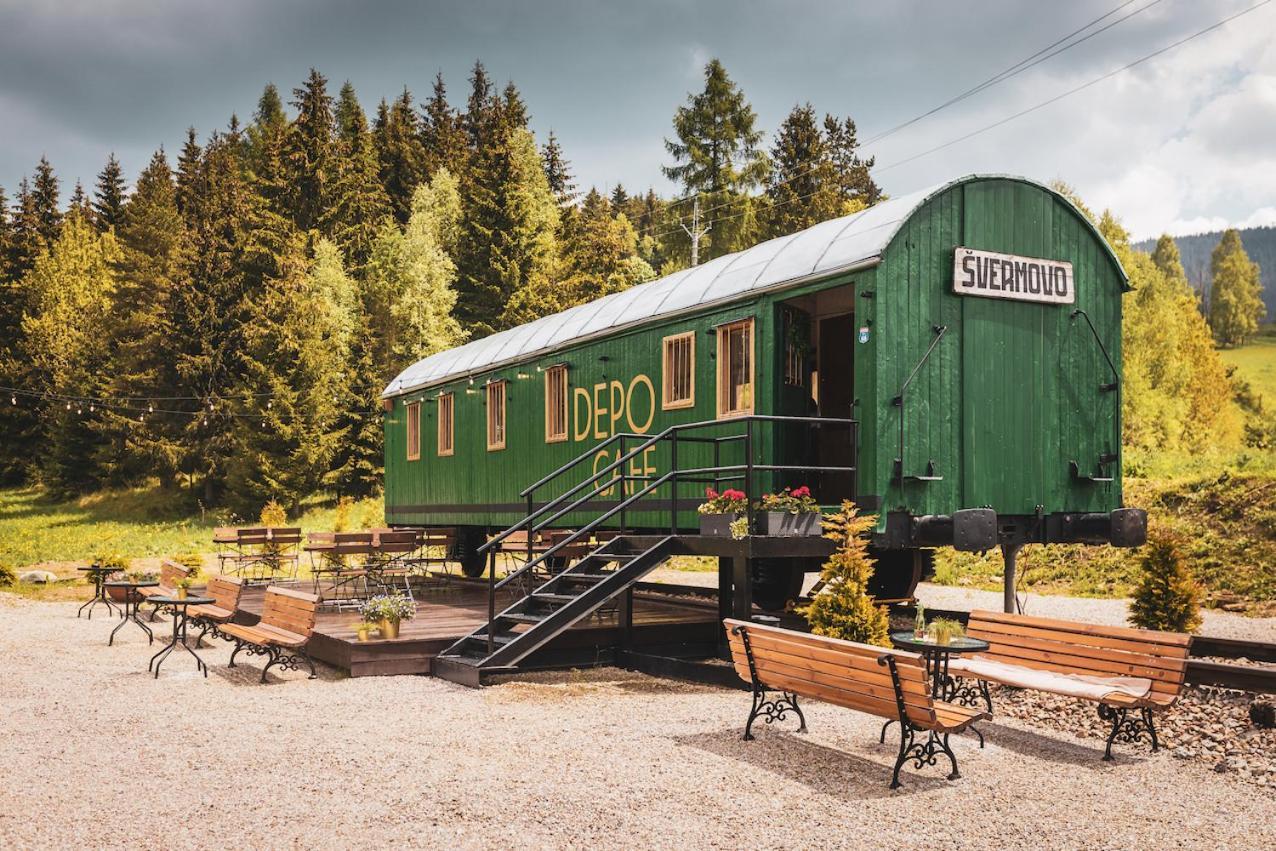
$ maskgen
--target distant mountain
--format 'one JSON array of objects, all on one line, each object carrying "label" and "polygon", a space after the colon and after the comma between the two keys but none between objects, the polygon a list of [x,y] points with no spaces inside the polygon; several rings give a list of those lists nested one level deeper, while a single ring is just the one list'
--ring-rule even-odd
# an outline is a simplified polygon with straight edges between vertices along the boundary
[{"label": "distant mountain", "polygon": [[[1276,315],[1276,227],[1258,227],[1239,230],[1242,243],[1251,260],[1259,264],[1263,289],[1263,299],[1268,311],[1268,319]],[[1222,231],[1177,237],[1176,241],[1187,277],[1197,291],[1208,297],[1211,253],[1221,239]],[[1156,239],[1135,243],[1135,248],[1149,252],[1155,247]]]}]

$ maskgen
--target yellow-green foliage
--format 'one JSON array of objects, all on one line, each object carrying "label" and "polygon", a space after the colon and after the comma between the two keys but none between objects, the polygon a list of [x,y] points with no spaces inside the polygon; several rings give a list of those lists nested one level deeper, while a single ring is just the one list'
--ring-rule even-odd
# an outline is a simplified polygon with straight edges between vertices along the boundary
[{"label": "yellow-green foliage", "polygon": [[262,507],[259,517],[259,521],[263,527],[282,527],[287,525],[287,513],[283,506],[276,500],[271,500]]},{"label": "yellow-green foliage", "polygon": [[1123,441],[1127,450],[1171,451],[1208,445],[1215,448],[1239,446],[1243,418],[1233,398],[1233,389],[1226,367],[1215,348],[1209,329],[1171,244],[1158,244],[1156,257],[1130,248],[1128,233],[1110,213],[1104,212],[1098,226],[1118,256],[1134,289],[1123,298]]},{"label": "yellow-green foliage", "polygon": [[1202,597],[1201,590],[1184,564],[1177,536],[1164,530],[1155,530],[1148,543],[1143,549],[1142,574],[1130,606],[1130,622],[1140,628],[1178,632],[1194,632],[1201,624],[1200,608]]},{"label": "yellow-green foliage", "polygon": [[1250,260],[1235,229],[1227,229],[1212,254],[1211,261],[1212,281],[1210,299],[1210,326],[1221,345],[1238,346],[1257,331],[1259,322],[1266,312],[1263,300],[1259,266]]},{"label": "yellow-green foliage", "polygon": [[874,525],[874,516],[859,516],[855,504],[846,500],[839,512],[825,518],[825,537],[834,541],[838,547],[824,566],[821,577],[826,587],[808,605],[798,611],[808,620],[814,634],[864,643],[889,646],[887,614],[884,609],[873,604],[866,587],[874,568],[867,554],[866,531]]},{"label": "yellow-green foliage", "polygon": [[172,557],[173,561],[189,569],[188,579],[195,580],[200,576],[204,562],[204,556],[198,552],[192,551],[187,551]]}]

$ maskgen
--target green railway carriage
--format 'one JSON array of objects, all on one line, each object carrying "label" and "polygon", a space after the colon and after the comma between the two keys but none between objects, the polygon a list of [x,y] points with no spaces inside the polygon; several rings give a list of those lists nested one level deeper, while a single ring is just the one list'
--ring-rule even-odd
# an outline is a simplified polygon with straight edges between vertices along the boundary
[{"label": "green railway carriage", "polygon": [[[809,484],[825,506],[850,498],[879,516],[873,536],[886,593],[912,590],[925,550],[949,543],[968,550],[1057,542],[1142,543],[1147,520],[1142,511],[1123,508],[1120,472],[1121,300],[1129,283],[1115,256],[1091,223],[1066,199],[1042,184],[1010,176],[969,176],[816,226],[424,359],[403,371],[385,390],[386,514],[391,525],[458,527],[465,550],[528,514],[527,487],[559,471],[530,495],[537,506],[588,480],[591,496],[553,524],[579,528],[659,481],[644,497],[605,519],[603,526],[695,535],[704,480],[750,485],[750,498],[785,485]],[[772,582],[788,587],[812,563],[771,563]]]}]

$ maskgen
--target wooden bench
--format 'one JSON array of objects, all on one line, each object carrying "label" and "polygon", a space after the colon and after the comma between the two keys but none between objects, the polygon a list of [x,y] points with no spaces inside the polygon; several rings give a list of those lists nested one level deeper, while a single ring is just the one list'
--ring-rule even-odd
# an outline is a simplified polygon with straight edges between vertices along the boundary
[{"label": "wooden bench", "polygon": [[[185,566],[169,560],[164,560],[161,564],[161,568],[158,586],[142,587],[136,589],[138,594],[142,597],[144,602],[153,597],[162,596],[176,596],[178,583],[189,578],[191,570]],[[160,604],[155,604],[155,608],[151,612],[151,620],[153,621],[162,607]]]},{"label": "wooden bench", "polygon": [[[989,651],[950,661],[949,675],[1096,701],[1100,718],[1112,723],[1103,758],[1111,761],[1113,741],[1136,742],[1147,736],[1154,752],[1160,748],[1151,711],[1171,706],[1179,697],[1185,677],[1190,637],[1184,634],[1091,624],[987,611],[971,612],[967,633],[990,643]],[[991,712],[991,700],[985,688],[984,697]]]},{"label": "wooden bench", "polygon": [[298,549],[303,538],[300,527],[256,527],[246,528],[218,527],[214,529],[213,542],[219,546],[218,557],[220,572],[237,574],[250,582],[271,580],[280,574],[295,578],[299,559]]},{"label": "wooden bench", "polygon": [[253,626],[246,626],[230,623],[219,628],[219,632],[226,638],[235,642],[228,667],[235,667],[235,658],[241,650],[251,655],[267,655],[270,659],[262,671],[261,682],[265,682],[267,673],[272,667],[279,666],[285,670],[298,670],[303,661],[309,668],[311,680],[316,676],[314,665],[307,652],[307,646],[313,631],[320,598],[316,595],[270,585],[266,590],[262,615],[259,623]]},{"label": "wooden bench", "polygon": [[[769,724],[785,718],[792,711],[800,721],[799,733],[806,730],[805,718],[798,704],[798,694],[899,722],[900,742],[890,786],[898,789],[900,768],[910,760],[916,768],[934,764],[940,752],[947,756],[953,768],[948,779],[960,778],[956,757],[949,745],[949,736],[988,716],[986,712],[933,699],[923,659],[918,655],[726,618],[726,625],[736,673],[752,686],[753,699],[743,738],[752,741],[752,726],[760,716]],[[921,741],[918,733],[928,733]]]},{"label": "wooden bench", "polygon": [[220,634],[218,628],[222,625],[230,623],[236,613],[244,585],[243,579],[237,577],[219,575],[209,578],[204,595],[213,598],[214,602],[210,604],[188,606],[187,615],[190,622],[202,629],[196,641],[196,647],[200,646],[206,634],[211,631],[216,636]]}]

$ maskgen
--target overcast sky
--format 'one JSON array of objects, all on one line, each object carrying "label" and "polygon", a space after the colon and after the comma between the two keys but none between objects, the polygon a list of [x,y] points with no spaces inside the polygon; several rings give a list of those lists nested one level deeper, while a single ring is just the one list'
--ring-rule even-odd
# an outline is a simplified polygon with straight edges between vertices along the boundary
[{"label": "overcast sky", "polygon": [[[923,2],[636,0],[603,3],[572,0],[434,2],[327,0],[148,2],[137,0],[0,0],[0,182],[10,194],[43,153],[50,157],[68,195],[77,177],[88,187],[112,150],[132,178],[160,143],[175,153],[189,124],[203,135],[226,124],[232,112],[247,120],[267,80],[287,94],[314,65],[330,79],[333,93],[348,78],[368,111],[406,86],[423,97],[436,70],[445,74],[455,104],[464,104],[469,68],[478,57],[501,83],[511,78],[524,93],[538,137],[555,130],[582,185],[674,192],[660,174],[673,111],[700,82],[705,60],[718,56],[751,101],[768,136],[795,103],[809,100],[819,111],[853,116],[866,140],[940,104],[1124,3],[1120,0]],[[991,131],[900,165],[896,163],[1051,98],[1255,4],[1259,0],[1136,0],[1102,23],[1148,8],[1086,42],[874,144],[878,182],[895,195],[971,172],[1006,172],[1070,182],[1093,208],[1112,207],[1137,236],[1193,232],[1228,225],[1276,224],[1276,2],[1133,69]]]}]

